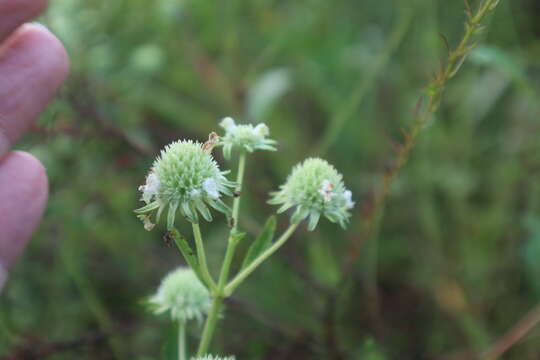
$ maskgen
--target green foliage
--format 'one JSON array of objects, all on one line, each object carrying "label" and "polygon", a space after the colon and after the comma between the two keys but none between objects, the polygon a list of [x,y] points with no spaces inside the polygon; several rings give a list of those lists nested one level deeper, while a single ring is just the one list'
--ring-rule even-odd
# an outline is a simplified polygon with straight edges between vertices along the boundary
[{"label": "green foliage", "polygon": [[[42,21],[61,37],[70,52],[72,71],[66,87],[20,146],[36,155],[47,165],[51,194],[44,222],[14,272],[0,300],[0,356],[23,357],[25,352],[51,350],[51,345],[80,344],[51,354],[50,359],[110,359],[113,347],[126,359],[155,359],[167,337],[161,329],[164,322],[147,314],[140,304],[165,273],[180,265],[178,249],[164,242],[165,226],[159,223],[152,232],[145,232],[131,210],[141,205],[136,191],[159,149],[177,139],[192,138],[204,141],[224,115],[268,124],[279,143],[279,152],[255,152],[249,161],[240,224],[250,237],[260,233],[270,208],[266,203],[269,192],[282,182],[294,164],[311,155],[324,157],[343,173],[357,203],[346,232],[336,231],[335,225],[323,221],[312,234],[301,231],[230,298],[222,329],[216,333],[213,354],[236,354],[238,359],[339,359],[402,359],[441,358],[468,349],[482,350],[514,324],[540,299],[538,259],[540,196],[539,87],[538,0],[503,0],[474,40],[483,40],[447,85],[435,119],[424,124],[409,161],[397,177],[380,221],[377,246],[365,238],[347,284],[333,291],[352,241],[360,236],[363,219],[370,216],[373,194],[379,191],[385,171],[393,165],[402,128],[409,126],[418,99],[448,54],[442,33],[452,49],[459,45],[465,20],[463,1],[432,0],[294,1],[266,0],[213,2],[189,0],[63,0],[54,2]],[[209,266],[215,273],[224,256],[226,225],[215,220],[204,233]],[[507,353],[507,359],[531,360],[540,357],[536,330]],[[336,295],[334,318],[327,315],[328,293]],[[182,235],[192,232],[185,220],[175,223]],[[191,350],[195,346],[197,332],[187,332]],[[243,259],[235,256],[232,269],[241,268]],[[224,166],[219,152],[215,161]]]},{"label": "green foliage", "polygon": [[253,243],[250,246],[246,254],[241,267],[242,269],[250,264],[261,254],[267,249],[269,248],[273,241],[277,223],[276,217],[274,216],[269,217],[260,233]]}]

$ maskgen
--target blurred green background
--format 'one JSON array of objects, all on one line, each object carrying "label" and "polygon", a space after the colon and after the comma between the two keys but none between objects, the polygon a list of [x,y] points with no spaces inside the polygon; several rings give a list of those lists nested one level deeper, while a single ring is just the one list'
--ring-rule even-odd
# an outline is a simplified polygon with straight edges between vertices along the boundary
[{"label": "blurred green background", "polygon": [[[303,229],[249,279],[229,302],[212,347],[216,353],[236,354],[239,359],[435,359],[484,350],[540,300],[540,143],[538,139],[540,106],[540,6],[537,0],[504,0],[490,19],[483,41],[448,86],[440,111],[422,133],[411,158],[393,186],[378,233],[363,244],[359,258],[345,285],[336,289],[340,267],[357,236],[374,193],[380,190],[382,176],[396,156],[392,143],[401,141],[401,128],[410,124],[415,103],[446,54],[442,33],[451,45],[459,42],[465,18],[463,1],[431,0],[251,0],[208,1],[186,0],[55,0],[42,20],[62,39],[71,57],[71,75],[60,95],[20,146],[43,160],[50,178],[50,201],[43,223],[0,298],[0,359],[157,359],[170,332],[167,320],[147,314],[140,302],[154,291],[165,274],[183,262],[177,250],[163,243],[163,227],[147,233],[131,210],[140,206],[138,188],[159,148],[178,138],[206,139],[222,117],[230,115],[243,122],[266,122],[279,143],[280,153],[256,153],[248,162],[246,195],[242,204],[241,227],[250,233],[247,246],[273,209],[265,203],[269,193],[283,181],[294,164],[309,156],[323,156],[341,170],[358,206],[345,233],[325,220],[313,234]],[[226,223],[222,220],[203,225],[210,265],[214,271],[224,255]],[[540,331],[536,330],[509,351],[505,359],[539,359]],[[193,327],[190,340],[193,348],[201,328]],[[279,217],[280,229],[287,225],[287,216]],[[189,235],[189,227],[183,221],[179,228]],[[222,166],[236,168],[216,155]]]}]

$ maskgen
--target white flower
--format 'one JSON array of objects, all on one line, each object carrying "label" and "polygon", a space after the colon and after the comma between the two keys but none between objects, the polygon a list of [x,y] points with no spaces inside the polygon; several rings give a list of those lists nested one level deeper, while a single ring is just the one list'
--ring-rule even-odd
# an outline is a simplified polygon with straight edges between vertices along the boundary
[{"label": "white flower", "polygon": [[[193,223],[198,223],[200,214],[206,221],[212,221],[212,216],[208,206],[229,216],[231,212],[230,208],[220,199],[220,195],[233,196],[232,189],[236,185],[225,177],[226,171],[221,171],[210,152],[210,145],[205,149],[202,144],[188,140],[180,140],[167,145],[161,152],[160,156],[154,161],[151,172],[146,179],[146,184],[139,188],[143,193],[142,200],[147,204],[143,207],[134,211],[138,214],[150,216],[151,213],[156,212],[156,223],[158,222],[163,211],[168,207],[167,220],[167,229],[173,229],[177,212]],[[146,230],[151,228],[149,218],[138,216],[144,221]]]},{"label": "white flower", "polygon": [[308,218],[308,230],[314,230],[322,215],[332,222],[339,223],[344,229],[351,215],[349,211],[354,204],[351,199],[352,195],[345,187],[342,176],[335,168],[326,161],[318,158],[310,158],[295,166],[284,184],[280,186],[280,190],[273,193],[269,204],[282,205],[276,212],[281,213],[291,208],[296,208],[291,217],[291,221],[294,225]]},{"label": "white flower", "polygon": [[326,203],[330,202],[332,198],[334,185],[328,180],[324,180],[321,185],[319,192],[323,197],[324,201]]},{"label": "white flower", "polygon": [[139,187],[139,191],[143,192],[142,196],[142,200],[147,203],[147,204],[151,202],[153,198],[157,196],[159,189],[160,183],[158,178],[155,174],[154,172],[150,172],[147,177],[146,180],[146,184]]},{"label": "white flower", "polygon": [[204,191],[213,199],[218,199],[220,196],[217,183],[213,178],[209,178],[204,181],[202,186]]},{"label": "white flower", "polygon": [[237,125],[233,119],[229,117],[227,117],[220,122],[220,126],[225,129],[225,135],[221,137],[221,145],[223,145],[223,153],[225,158],[230,159],[232,148],[237,148],[242,151],[252,152],[256,150],[260,150],[275,151],[275,141],[266,137],[269,135],[269,128],[263,123],[254,126],[250,124],[245,124]]},{"label": "white flower", "polygon": [[221,357],[210,355],[204,355],[206,356],[194,357],[190,360],[235,360],[235,358],[234,356],[226,357]]}]

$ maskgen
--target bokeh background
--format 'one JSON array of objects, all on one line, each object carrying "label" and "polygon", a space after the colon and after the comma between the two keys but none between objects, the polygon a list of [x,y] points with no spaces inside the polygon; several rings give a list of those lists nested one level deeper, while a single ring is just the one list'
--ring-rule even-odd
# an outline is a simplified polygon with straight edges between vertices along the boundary
[{"label": "bokeh background", "polygon": [[[131,211],[140,205],[138,188],[159,148],[178,138],[206,139],[222,117],[230,115],[243,122],[267,122],[281,150],[276,153],[257,153],[249,159],[240,226],[249,233],[243,252],[274,208],[266,204],[268,193],[282,182],[294,164],[309,156],[322,156],[340,168],[357,204],[347,232],[324,220],[313,234],[303,229],[245,283],[229,302],[213,345],[214,352],[237,355],[238,359],[411,359],[468,358],[468,353],[484,351],[540,300],[540,97],[540,6],[537,0],[502,0],[478,47],[447,88],[441,108],[424,129],[408,163],[393,186],[377,231],[361,244],[359,259],[346,275],[339,270],[362,230],[362,219],[369,214],[373,194],[380,191],[382,176],[395,159],[395,143],[402,142],[401,129],[410,124],[415,104],[447,53],[441,33],[452,46],[459,41],[465,20],[463,1],[427,0],[252,0],[206,1],[184,0],[55,0],[42,20],[63,40],[72,58],[72,73],[59,97],[19,146],[42,159],[50,177],[50,202],[43,222],[0,299],[0,359],[159,359],[171,332],[167,320],[147,314],[140,302],[154,291],[163,275],[183,262],[177,250],[163,243],[163,227],[147,233]],[[210,264],[214,271],[224,255],[226,223],[221,219],[203,227]],[[540,330],[532,331],[505,355],[506,359],[538,359],[540,355]],[[194,326],[189,337],[193,347],[201,329]],[[236,167],[216,155],[224,168]],[[287,216],[279,217],[280,229],[287,225]],[[189,226],[181,222],[180,228],[189,234]],[[348,281],[336,286],[343,275]]]}]

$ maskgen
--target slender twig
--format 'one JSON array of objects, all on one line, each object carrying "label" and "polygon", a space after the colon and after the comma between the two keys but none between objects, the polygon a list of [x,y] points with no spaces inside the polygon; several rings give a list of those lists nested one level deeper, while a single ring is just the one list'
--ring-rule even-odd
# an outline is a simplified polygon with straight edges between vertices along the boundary
[{"label": "slender twig", "polygon": [[490,360],[499,358],[514,345],[524,338],[533,328],[537,326],[540,321],[540,304],[536,306],[513,326],[509,331],[496,341],[485,351],[478,357],[483,360]]},{"label": "slender twig", "polygon": [[[496,8],[500,0],[482,0],[474,13],[467,0],[465,0],[467,17],[464,34],[460,42],[454,50],[450,50],[445,64],[428,85],[426,92],[427,103],[424,107],[424,97],[419,100],[413,116],[413,120],[409,130],[404,130],[404,144],[398,147],[395,163],[383,176],[381,189],[375,194],[368,212],[363,218],[362,230],[358,236],[352,239],[344,262],[341,271],[341,278],[334,293],[328,296],[325,315],[329,321],[335,321],[335,306],[331,305],[339,294],[339,290],[344,286],[347,280],[364,244],[371,238],[375,251],[377,247],[376,235],[383,212],[385,203],[392,186],[400,171],[407,162],[416,143],[418,136],[428,121],[437,110],[448,81],[456,75],[467,56],[477,44],[475,38],[483,28],[482,23],[488,14]],[[378,298],[375,275],[373,273],[367,285],[371,304],[370,315],[378,319]],[[372,264],[372,268],[377,266]]]},{"label": "slender twig", "polygon": [[414,147],[419,134],[427,122],[437,110],[448,81],[456,75],[466,57],[477,44],[474,38],[483,28],[482,23],[486,16],[496,8],[500,0],[482,0],[475,14],[471,10],[467,10],[467,20],[465,26],[465,32],[462,39],[457,47],[449,52],[446,64],[427,87],[427,105],[423,107],[424,100],[419,100],[410,129],[404,132],[404,144],[398,149],[397,158],[392,168],[384,174],[381,189],[375,196],[372,202],[371,210],[364,220],[363,232],[353,240],[343,267],[342,275],[346,277],[357,258],[361,247],[365,241],[369,239],[377,222],[376,219],[380,216],[392,185],[400,171],[407,162]]}]

